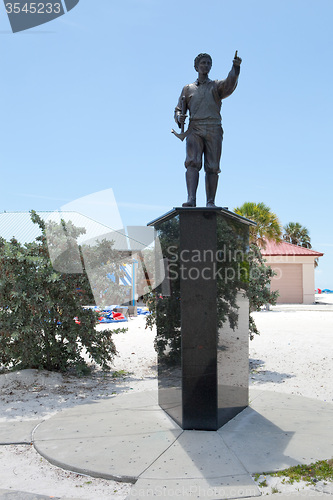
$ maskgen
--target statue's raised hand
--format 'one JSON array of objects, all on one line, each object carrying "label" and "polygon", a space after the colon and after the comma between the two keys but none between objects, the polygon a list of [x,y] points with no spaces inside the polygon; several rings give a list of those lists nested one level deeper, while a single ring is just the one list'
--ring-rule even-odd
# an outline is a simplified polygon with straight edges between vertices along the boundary
[{"label": "statue's raised hand", "polygon": [[237,66],[241,66],[240,65],[242,61],[242,60],[239,56],[238,58],[238,54],[237,56],[238,52],[236,49],[235,55],[233,61],[233,65]]}]

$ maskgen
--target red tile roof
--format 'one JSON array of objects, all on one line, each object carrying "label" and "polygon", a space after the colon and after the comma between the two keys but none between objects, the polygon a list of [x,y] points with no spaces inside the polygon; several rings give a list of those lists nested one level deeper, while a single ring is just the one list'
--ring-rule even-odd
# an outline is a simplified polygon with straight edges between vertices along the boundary
[{"label": "red tile roof", "polygon": [[265,256],[291,255],[308,256],[312,256],[316,257],[323,256],[324,254],[316,251],[289,243],[284,241],[277,243],[272,240],[266,240],[266,248],[261,250],[262,255]]}]

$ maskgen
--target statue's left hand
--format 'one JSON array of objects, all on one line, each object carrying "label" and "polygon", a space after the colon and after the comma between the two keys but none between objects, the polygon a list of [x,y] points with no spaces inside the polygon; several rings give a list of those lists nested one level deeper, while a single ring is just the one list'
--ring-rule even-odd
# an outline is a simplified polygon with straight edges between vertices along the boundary
[{"label": "statue's left hand", "polygon": [[236,49],[235,55],[233,61],[233,65],[237,66],[239,67],[242,61],[242,60],[239,56],[238,58],[238,54],[237,56],[238,52]]}]

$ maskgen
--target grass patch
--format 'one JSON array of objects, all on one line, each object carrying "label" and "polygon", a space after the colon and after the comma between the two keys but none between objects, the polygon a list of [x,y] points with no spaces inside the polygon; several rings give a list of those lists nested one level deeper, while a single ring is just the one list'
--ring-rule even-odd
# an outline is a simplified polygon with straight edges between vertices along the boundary
[{"label": "grass patch", "polygon": [[121,369],[122,370],[114,371],[112,374],[112,378],[122,378],[127,376],[131,374],[132,373],[125,370]]},{"label": "grass patch", "polygon": [[283,483],[293,484],[294,482],[298,482],[302,480],[310,484],[314,484],[320,481],[333,481],[333,458],[328,460],[324,460],[318,461],[309,465],[299,465],[291,467],[282,471],[279,471],[275,473],[271,473],[270,475],[276,477],[284,477]]},{"label": "grass patch", "polygon": [[257,485],[260,487],[267,487],[268,485],[266,479],[262,481]]}]

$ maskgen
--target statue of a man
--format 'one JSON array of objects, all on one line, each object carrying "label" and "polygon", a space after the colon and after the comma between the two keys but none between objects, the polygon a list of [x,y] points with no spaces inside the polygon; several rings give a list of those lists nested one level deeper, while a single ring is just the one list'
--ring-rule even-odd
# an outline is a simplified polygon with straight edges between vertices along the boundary
[{"label": "statue of a man", "polygon": [[241,61],[236,52],[232,68],[225,80],[209,80],[208,75],[212,66],[212,59],[209,54],[201,53],[194,59],[194,66],[199,75],[195,83],[184,86],[175,111],[175,120],[179,127],[184,127],[186,116],[186,111],[189,110],[190,119],[186,139],[186,158],[185,162],[186,172],[186,181],[188,196],[187,202],[183,203],[183,207],[196,207],[196,194],[199,178],[199,172],[202,167],[202,159],[204,155],[204,168],[206,175],[205,183],[206,185],[207,207],[215,207],[215,198],[220,170],[219,166],[222,148],[223,130],[221,124],[221,101],[233,93],[237,85]]}]

